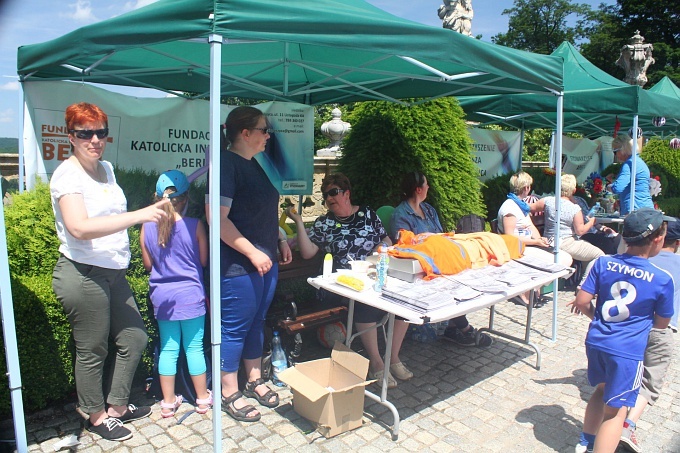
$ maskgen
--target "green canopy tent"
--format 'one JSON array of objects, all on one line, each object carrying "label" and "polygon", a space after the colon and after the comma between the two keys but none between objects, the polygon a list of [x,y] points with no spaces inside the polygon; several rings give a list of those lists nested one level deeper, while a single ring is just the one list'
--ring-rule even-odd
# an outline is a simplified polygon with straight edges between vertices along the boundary
[{"label": "green canopy tent", "polygon": [[[680,123],[680,103],[677,98],[668,97],[666,89],[663,94],[647,91],[638,86],[630,85],[613,77],[598,68],[581,55],[573,45],[565,41],[551,55],[564,58],[564,86],[563,107],[558,115],[555,110],[559,100],[552,96],[539,93],[506,94],[457,97],[469,120],[485,124],[496,124],[508,126],[524,131],[528,129],[549,128],[556,130],[555,139],[560,140],[556,162],[561,162],[561,130],[568,132],[578,132],[591,137],[611,135],[617,119],[623,124],[631,124],[633,130],[637,130],[639,118],[643,119],[644,125],[643,129],[649,133],[662,129],[677,134]],[[657,128],[653,126],[653,117],[666,116],[667,127]],[[555,193],[560,193],[561,168],[558,164],[557,168]],[[553,309],[553,341],[556,337],[557,312]],[[556,222],[560,221],[559,197],[556,198],[557,215]],[[555,248],[559,248],[559,236],[554,238]],[[631,199],[634,199],[634,181],[631,188]],[[635,175],[635,159],[632,174]]]},{"label": "green canopy tent", "polygon": [[[676,100],[676,102],[680,102],[680,87],[674,84],[668,76],[664,76],[662,79],[649,89],[649,92],[664,95]],[[666,118],[666,124],[659,126],[654,125],[655,134],[664,137],[669,135],[676,136],[680,136],[680,113],[674,118]],[[680,109],[680,104],[677,108]]]},{"label": "green canopy tent", "polygon": [[[564,131],[581,133],[588,137],[611,135],[617,118],[623,125],[631,125],[637,115],[645,134],[679,133],[680,129],[680,107],[677,94],[668,84],[672,85],[671,81],[664,82],[662,88],[646,90],[638,86],[630,85],[609,75],[588,61],[570,43],[564,42],[551,55],[564,58]],[[484,96],[463,96],[458,98],[469,119],[484,124],[500,124],[520,129],[555,128],[557,123],[555,97],[536,94],[511,94]],[[667,120],[666,126],[659,128],[653,126],[653,117],[665,116]]]},{"label": "green canopy tent", "polygon": [[[404,103],[405,98],[434,98],[453,95],[479,95],[503,93],[547,93],[561,99],[562,83],[562,61],[560,57],[535,55],[483,42],[443,29],[428,26],[395,17],[361,0],[298,0],[294,1],[236,0],[162,0],[115,18],[81,28],[49,42],[20,47],[18,51],[18,72],[21,83],[38,83],[45,80],[72,80],[108,84],[152,88],[194,98],[210,97],[210,149],[219,149],[219,99],[225,96],[317,104],[366,100],[387,100]],[[212,315],[213,364],[219,362],[219,314],[215,303]],[[211,255],[211,299],[219,300],[218,252]],[[211,216],[218,220],[219,177],[215,172],[210,184]],[[213,420],[215,449],[221,445],[220,414],[216,409]],[[209,171],[219,168],[220,153],[209,153]],[[218,227],[210,231],[211,248],[219,245]],[[393,436],[398,434],[398,414],[392,405],[395,421]],[[219,369],[215,366],[213,382],[219,382]],[[11,388],[20,389],[19,382]]]}]

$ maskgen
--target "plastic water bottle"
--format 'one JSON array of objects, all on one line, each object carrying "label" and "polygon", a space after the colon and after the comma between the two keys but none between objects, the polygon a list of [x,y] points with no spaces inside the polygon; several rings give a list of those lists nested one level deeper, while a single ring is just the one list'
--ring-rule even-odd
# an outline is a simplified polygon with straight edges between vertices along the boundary
[{"label": "plastic water bottle", "polygon": [[322,276],[325,279],[329,278],[331,275],[333,271],[333,258],[331,254],[327,253],[324,258]]},{"label": "plastic water bottle", "polygon": [[381,292],[384,287],[386,283],[389,258],[386,245],[383,242],[378,249],[379,253],[379,257],[378,261],[376,265],[377,277],[376,281],[374,285],[374,290],[377,292]]},{"label": "plastic water bottle", "polygon": [[587,221],[595,215],[600,209],[600,203],[598,202],[596,202],[587,214],[585,220]]},{"label": "plastic water bottle", "polygon": [[280,373],[287,369],[287,361],[284,349],[283,349],[278,331],[274,331],[272,341],[272,358],[271,362],[272,366],[272,382],[276,385],[281,387],[285,385],[283,382],[278,379]]}]

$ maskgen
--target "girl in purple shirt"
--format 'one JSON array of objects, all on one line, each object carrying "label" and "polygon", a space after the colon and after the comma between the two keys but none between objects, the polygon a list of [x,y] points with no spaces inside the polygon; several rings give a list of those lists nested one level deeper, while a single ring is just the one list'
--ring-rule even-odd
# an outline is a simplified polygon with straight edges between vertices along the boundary
[{"label": "girl in purple shirt", "polygon": [[205,228],[199,219],[182,216],[187,208],[189,183],[183,173],[177,170],[170,170],[160,176],[156,185],[156,199],[169,198],[172,203],[166,204],[168,216],[158,223],[151,222],[143,224],[140,235],[143,263],[150,276],[150,296],[158,323],[161,343],[158,364],[163,400],[160,404],[162,418],[172,417],[182,402],[182,395],[175,395],[175,378],[180,347],[180,342],[186,353],[188,367],[196,393],[197,413],[206,414],[212,404],[212,394],[207,388],[205,359],[203,345],[206,305],[205,293],[203,283],[203,269],[208,263],[208,242]]}]

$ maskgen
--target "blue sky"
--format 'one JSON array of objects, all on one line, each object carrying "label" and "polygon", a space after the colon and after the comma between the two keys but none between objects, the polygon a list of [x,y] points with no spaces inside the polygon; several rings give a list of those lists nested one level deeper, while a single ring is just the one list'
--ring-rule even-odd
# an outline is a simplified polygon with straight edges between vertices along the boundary
[{"label": "blue sky", "polygon": [[[51,40],[82,26],[109,18],[154,2],[155,0],[106,1],[99,0],[0,0],[0,137],[18,137],[22,104],[21,89],[16,77],[16,51],[19,46]],[[473,35],[482,35],[484,40],[489,41],[495,34],[507,31],[508,17],[501,14],[503,10],[512,7],[513,0],[473,0],[474,16],[472,27]],[[440,27],[442,23],[436,12],[443,0],[366,0],[370,3],[397,16],[430,25]],[[615,0],[579,0],[595,7],[601,3],[614,4]],[[136,90],[128,93],[140,96],[149,95]]]}]

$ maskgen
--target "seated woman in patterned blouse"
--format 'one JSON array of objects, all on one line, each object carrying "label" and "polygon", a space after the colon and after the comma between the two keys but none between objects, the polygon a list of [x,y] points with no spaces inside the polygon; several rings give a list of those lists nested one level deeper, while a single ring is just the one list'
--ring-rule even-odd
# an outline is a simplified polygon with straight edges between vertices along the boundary
[{"label": "seated woman in patterned blouse", "polygon": [[[303,258],[310,259],[321,249],[323,253],[332,253],[335,269],[349,269],[351,260],[363,260],[383,243],[388,246],[393,244],[375,211],[368,207],[355,205],[351,201],[351,186],[349,180],[344,174],[337,173],[325,177],[321,186],[323,198],[328,208],[328,213],[317,218],[309,233],[305,230],[301,216],[289,208],[287,212],[288,217],[295,221],[298,233],[298,245]],[[382,385],[385,369],[385,365],[378,348],[376,323],[384,317],[384,311],[362,304],[356,304],[354,314],[357,330],[362,332],[361,339],[369,357],[371,370],[370,377]],[[388,388],[396,387],[397,383],[394,377],[404,381],[409,379],[414,375],[404,366],[399,357],[400,349],[408,327],[405,321],[397,319],[394,325],[394,332],[388,376]],[[320,289],[319,298],[332,304],[345,303],[345,298]]]}]

